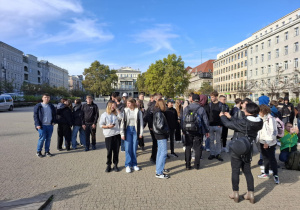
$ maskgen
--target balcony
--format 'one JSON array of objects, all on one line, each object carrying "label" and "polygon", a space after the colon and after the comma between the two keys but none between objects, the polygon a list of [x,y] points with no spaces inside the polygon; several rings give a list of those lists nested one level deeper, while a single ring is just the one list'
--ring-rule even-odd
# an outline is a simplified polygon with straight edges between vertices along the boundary
[{"label": "balcony", "polygon": [[117,85],[119,86],[115,87],[115,90],[133,90],[131,91],[137,90],[134,85]]},{"label": "balcony", "polygon": [[212,73],[206,72],[202,72],[198,73],[199,78],[203,78],[206,79],[204,78],[208,79],[212,79],[213,77],[212,78]]}]

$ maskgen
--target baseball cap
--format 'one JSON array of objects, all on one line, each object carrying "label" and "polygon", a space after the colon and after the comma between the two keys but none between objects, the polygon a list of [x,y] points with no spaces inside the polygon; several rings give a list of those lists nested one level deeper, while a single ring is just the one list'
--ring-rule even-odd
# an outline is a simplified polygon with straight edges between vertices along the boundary
[{"label": "baseball cap", "polygon": [[127,93],[123,93],[122,97],[123,95],[123,97],[127,97]]},{"label": "baseball cap", "polygon": [[193,94],[192,99],[192,100],[196,102],[196,101],[200,101],[200,96],[197,94]]}]

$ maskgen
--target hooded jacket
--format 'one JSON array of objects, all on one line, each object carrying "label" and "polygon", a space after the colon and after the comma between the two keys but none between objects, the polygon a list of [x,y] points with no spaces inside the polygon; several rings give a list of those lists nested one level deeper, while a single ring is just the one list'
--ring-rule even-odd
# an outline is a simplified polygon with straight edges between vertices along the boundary
[{"label": "hooded jacket", "polygon": [[154,107],[156,103],[156,101],[152,101],[154,102],[149,102],[148,104],[148,108],[143,119],[146,125],[148,123],[149,130],[150,129],[152,129],[153,125],[153,115]]},{"label": "hooded jacket", "polygon": [[205,95],[201,94],[200,96],[199,94],[200,98],[199,104],[203,107],[206,112],[207,116],[209,116],[209,111],[210,113],[208,102],[208,97]]},{"label": "hooded jacket", "polygon": [[71,109],[64,104],[63,103],[59,103],[57,106],[57,122],[58,124],[62,124],[72,126],[73,122],[72,124],[72,113]]},{"label": "hooded jacket", "polygon": [[169,136],[169,128],[167,120],[165,116],[165,112],[162,112],[159,108],[155,108],[153,111],[153,132],[157,140],[167,139]]},{"label": "hooded jacket", "polygon": [[95,124],[96,126],[99,117],[99,113],[98,106],[93,102],[90,104],[86,104],[82,105],[82,125],[90,125]]},{"label": "hooded jacket", "polygon": [[[34,121],[35,129],[37,126],[41,126],[42,128],[42,124],[44,115],[44,111],[41,103],[39,103],[35,105],[34,110],[34,114],[33,119],[34,117]],[[51,109],[52,113],[52,117],[51,124],[56,123],[56,110],[53,104],[49,103],[49,105]]]},{"label": "hooded jacket", "polygon": [[169,128],[172,130],[176,129],[178,122],[178,115],[176,109],[175,110],[172,106],[171,108],[167,108],[165,112],[165,117],[166,117]]},{"label": "hooded jacket", "polygon": [[73,126],[82,126],[82,105],[80,104],[75,104],[75,106],[73,108],[72,116],[72,120]]},{"label": "hooded jacket", "polygon": [[[289,117],[289,120],[292,124],[295,116],[294,107],[294,105],[293,104],[289,102],[289,98],[287,97],[285,97],[284,100],[285,102],[287,99],[288,103],[286,104],[284,103],[282,108],[281,110],[282,116],[283,118],[288,117]],[[290,111],[288,107],[292,108],[291,109]]]},{"label": "hooded jacket", "polygon": [[259,105],[264,105],[262,104],[267,105],[268,105],[270,101],[269,97],[264,95],[263,95],[259,97],[258,102],[259,100]]},{"label": "hooded jacket", "polygon": [[205,134],[209,132],[209,122],[208,117],[206,113],[206,112],[203,107],[201,107],[199,103],[195,102],[193,102],[183,110],[183,122],[185,117],[189,110],[194,112],[194,111],[198,110],[197,112],[200,117],[202,126],[202,130],[200,131],[199,135],[201,135]]}]

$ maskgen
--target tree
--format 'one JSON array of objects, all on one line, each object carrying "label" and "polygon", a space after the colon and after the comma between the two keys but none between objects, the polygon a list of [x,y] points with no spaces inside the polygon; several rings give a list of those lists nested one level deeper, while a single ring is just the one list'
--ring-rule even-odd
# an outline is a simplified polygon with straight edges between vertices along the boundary
[{"label": "tree", "polygon": [[200,89],[200,93],[205,95],[209,95],[210,93],[214,91],[213,86],[208,82],[204,82],[201,87]]},{"label": "tree", "polygon": [[135,86],[138,90],[139,92],[143,92],[148,93],[148,90],[146,85],[145,84],[146,76],[146,72],[143,73],[139,75],[138,76],[137,80],[135,84]]},{"label": "tree", "polygon": [[161,60],[156,61],[155,64],[151,64],[145,75],[145,85],[147,88],[149,93],[159,92],[168,97],[173,97],[176,95],[180,95],[184,93],[189,84],[189,80],[190,76],[184,67],[184,63],[179,55],[178,59],[175,54],[171,54],[173,55],[168,55],[168,57]]},{"label": "tree", "polygon": [[100,63],[99,61],[94,61],[89,68],[84,69],[83,75],[85,76],[85,80],[83,81],[82,82],[85,89],[97,95],[99,94],[104,95],[109,95],[114,90],[113,87],[117,84],[118,78],[116,74],[116,70],[111,70],[110,71],[109,66],[101,64]]},{"label": "tree", "polygon": [[83,98],[86,94],[84,91],[80,90],[70,90],[70,95],[73,97],[78,97]]},{"label": "tree", "polygon": [[4,92],[9,93],[14,92],[14,90],[13,79],[11,82],[6,80],[4,81],[0,81],[0,92]]}]

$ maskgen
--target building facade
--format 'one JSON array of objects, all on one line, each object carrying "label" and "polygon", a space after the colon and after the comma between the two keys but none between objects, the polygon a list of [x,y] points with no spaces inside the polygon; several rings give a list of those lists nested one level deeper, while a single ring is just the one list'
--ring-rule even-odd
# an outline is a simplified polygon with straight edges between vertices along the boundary
[{"label": "building facade", "polygon": [[213,61],[215,60],[209,60],[193,68],[187,68],[187,69],[191,76],[189,85],[188,89],[197,91],[204,85],[202,84],[208,82],[211,86],[213,82]]},{"label": "building facade", "polygon": [[41,84],[43,83],[42,78],[42,72],[40,62],[39,62],[37,57],[29,54],[25,55],[23,55],[24,75],[24,81],[33,84]]},{"label": "building facade", "polygon": [[133,69],[130,67],[122,67],[121,69],[117,70],[118,82],[116,86],[114,87],[115,91],[118,95],[122,96],[123,93],[127,93],[128,97],[132,97],[137,98],[138,96],[138,90],[135,86],[135,84],[139,75],[141,74],[141,71]]},{"label": "building facade", "polygon": [[73,76],[69,76],[69,81],[68,79],[69,86],[69,90],[78,90],[83,91],[82,80],[83,82],[83,75],[71,75]]},{"label": "building facade", "polygon": [[14,87],[16,93],[19,89],[20,89],[23,83],[24,79],[23,57],[23,52],[5,43],[0,41],[0,79],[1,81],[5,81],[12,82]]},{"label": "building facade", "polygon": [[[53,64],[49,62],[48,61],[49,69],[49,85],[53,87],[63,87],[69,90],[69,84],[68,80],[69,80],[68,70],[64,69]],[[46,61],[40,61],[43,62],[48,62]]]}]

